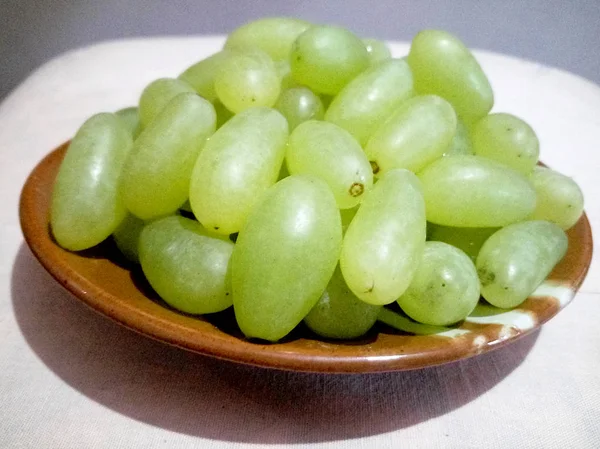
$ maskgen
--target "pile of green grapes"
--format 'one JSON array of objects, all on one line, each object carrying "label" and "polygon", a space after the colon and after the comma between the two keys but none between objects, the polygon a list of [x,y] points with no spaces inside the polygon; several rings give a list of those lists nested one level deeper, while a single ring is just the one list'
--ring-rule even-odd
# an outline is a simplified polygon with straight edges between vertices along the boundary
[{"label": "pile of green grapes", "polygon": [[501,309],[518,306],[536,289],[565,254],[568,242],[564,231],[575,224],[583,212],[583,195],[573,180],[550,169],[537,166],[540,145],[532,128],[521,119],[507,113],[489,113],[493,105],[493,91],[478,62],[460,40],[444,31],[426,30],[416,35],[406,58],[393,58],[384,42],[360,39],[348,30],[286,18],[256,20],[234,31],[219,52],[191,66],[176,78],[157,79],[144,89],[138,107],[93,116],[83,124],[69,146],[54,186],[51,208],[51,229],[58,244],[72,252],[92,247],[112,236],[125,256],[140,265],[149,283],[170,306],[190,314],[211,314],[233,306],[238,325],[247,337],[278,341],[303,321],[317,334],[331,338],[355,338],[367,332],[376,321],[416,323],[384,306],[395,302],[415,322],[442,327],[460,322],[472,312],[480,298]]}]

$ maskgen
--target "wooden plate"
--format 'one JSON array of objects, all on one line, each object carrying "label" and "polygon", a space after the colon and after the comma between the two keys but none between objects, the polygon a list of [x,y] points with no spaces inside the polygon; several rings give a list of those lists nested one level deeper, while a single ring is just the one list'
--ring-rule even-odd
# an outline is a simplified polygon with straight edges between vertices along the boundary
[{"label": "wooden plate", "polygon": [[568,253],[542,286],[518,308],[508,311],[482,305],[458,328],[444,334],[421,336],[400,333],[378,323],[362,340],[346,342],[326,341],[317,337],[301,325],[280,344],[259,344],[245,340],[237,327],[231,309],[208,318],[188,316],[174,311],[161,301],[145,282],[138,269],[127,265],[109,241],[92,250],[76,253],[64,250],[55,243],[49,231],[49,207],[53,183],[68,144],[64,144],[44,158],[31,173],[22,191],[20,203],[20,220],[25,239],[35,255],[50,274],[77,298],[98,312],[139,333],[188,350],[232,361],[260,366],[309,372],[356,373],[416,369],[470,357],[510,343],[545,323],[570,302],[586,275],[592,257],[592,237],[589,222],[585,215],[568,231],[569,243]]}]

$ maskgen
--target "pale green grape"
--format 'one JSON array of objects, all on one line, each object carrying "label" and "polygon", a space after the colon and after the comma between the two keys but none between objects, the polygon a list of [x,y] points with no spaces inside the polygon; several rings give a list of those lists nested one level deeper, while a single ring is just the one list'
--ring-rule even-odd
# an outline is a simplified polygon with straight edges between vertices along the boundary
[{"label": "pale green grape", "polygon": [[250,22],[236,29],[229,35],[225,44],[225,48],[230,49],[237,49],[258,48],[267,53],[274,60],[282,60],[288,58],[293,44],[298,36],[311,26],[308,22],[302,20],[291,18],[280,17],[276,18],[265,18]]},{"label": "pale green grape", "polygon": [[430,335],[448,331],[452,329],[448,327],[430,325],[416,322],[407,317],[389,309],[389,308],[384,307],[379,311],[378,321],[379,321],[397,330],[418,335]]},{"label": "pale green grape", "polygon": [[411,281],[422,255],[426,235],[425,206],[419,181],[415,175],[406,170],[397,169],[388,172],[379,180],[367,194],[345,234],[340,261],[341,270],[349,287],[356,296],[365,302],[376,305],[388,304],[396,300],[406,289]]},{"label": "pale green grape", "polygon": [[480,296],[480,288],[478,275],[473,261],[462,251],[451,245],[441,242],[427,242],[415,274],[408,288],[398,300],[398,304],[408,316],[417,321],[426,324],[443,326],[452,324],[462,320],[470,314],[477,304]]},{"label": "pale green grape", "polygon": [[526,177],[504,165],[482,157],[467,155],[458,155],[439,159],[419,173],[422,184],[427,210],[427,221],[447,226],[466,227],[499,227],[526,219],[535,210],[536,194],[532,185]]},{"label": "pale green grape", "polygon": [[361,72],[368,67],[369,61],[368,53],[362,41],[349,31],[342,28],[330,26],[315,26],[308,29],[299,36],[294,43],[290,58],[293,77],[299,83],[307,86],[316,92],[332,95],[336,94],[350,81]]},{"label": "pale green grape", "polygon": [[538,139],[534,131],[527,123],[515,116],[504,113],[497,113],[486,116],[474,125],[470,136],[475,154],[481,156],[498,161],[526,175],[530,174],[538,161],[539,153],[539,144]]},{"label": "pale green grape", "polygon": [[573,179],[550,169],[542,167],[535,167],[530,179],[537,193],[537,199],[536,208],[531,217],[532,219],[541,220],[546,220],[554,223],[566,230],[572,227],[579,219],[583,212],[584,200],[582,191]]},{"label": "pale green grape", "polygon": [[381,307],[365,303],[356,297],[347,286],[338,265],[335,271],[320,299],[304,319],[304,323],[314,332],[323,337],[338,339],[352,339],[364,335],[375,324]]},{"label": "pale green grape", "polygon": [[510,308],[518,306],[543,282],[554,267],[565,255],[569,241],[564,231],[555,224],[545,221],[526,221],[511,225],[501,229],[491,236],[484,244],[477,258],[476,264],[481,284],[481,294],[488,302],[497,307]]},{"label": "pale green grape", "polygon": [[341,231],[340,215],[333,196],[326,184],[316,177],[307,175],[294,175],[286,178],[268,189],[259,204],[255,207],[238,237],[232,258],[232,281],[235,316],[242,332],[248,337],[256,337],[271,341],[277,341],[289,333],[308,313],[319,299],[334,271],[339,256],[342,236]]},{"label": "pale green grape", "polygon": [[284,117],[277,111],[267,108],[252,108],[234,116],[211,137],[197,160],[192,173],[189,194],[190,203],[195,216],[206,228],[218,233],[227,235],[239,231],[251,210],[265,190],[276,181],[283,161],[288,134],[288,126]]},{"label": "pale green grape", "polygon": [[181,80],[169,78],[161,78],[148,85],[143,91],[139,101],[139,116],[141,127],[144,128],[148,126],[171,100],[182,93],[190,93],[195,92],[192,86]]},{"label": "pale green grape", "polygon": [[461,154],[475,154],[474,150],[469,133],[468,129],[462,120],[458,119],[457,122],[456,132],[449,147],[443,155],[446,156]]},{"label": "pale green grape", "polygon": [[231,306],[232,298],[226,285],[226,275],[234,244],[227,239],[217,238],[208,234],[198,222],[179,216],[171,216],[153,222],[145,226],[141,233],[139,243],[139,256],[142,269],[149,283],[164,301],[178,310],[192,314],[202,314],[218,312]]},{"label": "pale green grape", "polygon": [[183,81],[188,83],[197,93],[209,101],[214,103],[217,99],[217,95],[214,88],[216,74],[218,73],[223,63],[232,53],[228,51],[221,51],[210,56],[194,64],[181,73],[178,78]]},{"label": "pale green grape", "polygon": [[144,220],[174,213],[188,198],[190,176],[195,162],[206,140],[215,130],[216,116],[212,104],[195,93],[184,93],[175,97],[140,135],[136,141],[124,168],[121,192],[126,205],[130,212]]},{"label": "pale green grape", "polygon": [[84,123],[71,142],[59,170],[53,189],[51,203],[51,228],[57,243],[64,248],[75,251],[86,249],[96,245],[106,239],[117,227],[126,216],[126,209],[118,191],[119,181],[125,160],[131,148],[132,142],[131,134],[119,118],[113,114],[103,113],[93,116]]},{"label": "pale green grape", "polygon": [[417,172],[435,160],[441,157],[448,148],[456,131],[456,115],[450,104],[438,96],[418,96],[405,101],[376,131],[369,139],[364,151],[371,162],[373,173],[379,176],[392,169],[403,168]]},{"label": "pale green grape", "polygon": [[499,228],[465,228],[437,225],[432,223],[428,223],[428,240],[442,242],[449,244],[463,251],[474,261],[475,261],[483,243]]},{"label": "pale green grape", "polygon": [[372,39],[364,39],[362,40],[368,53],[369,61],[369,65],[375,65],[383,61],[387,60],[391,58],[391,52],[387,45],[382,41],[376,39]]},{"label": "pale green grape", "polygon": [[485,116],[491,109],[494,102],[493,93],[487,77],[474,57],[465,45],[456,37],[449,33],[438,30],[425,30],[417,34],[413,40],[407,60],[413,72],[415,87],[420,94],[434,94],[444,98],[451,103],[460,117],[467,123],[471,123]]},{"label": "pale green grape", "polygon": [[373,176],[369,162],[357,141],[345,130],[333,124],[320,121],[311,120],[300,125],[293,131],[289,139],[286,155],[286,163],[290,174],[312,174],[324,180],[330,187],[340,208],[352,208],[360,202],[364,193],[370,189],[373,183]]},{"label": "pale green grape", "polygon": [[293,87],[282,92],[275,106],[276,109],[280,111],[287,120],[289,125],[290,131],[294,129],[300,124],[312,119],[318,120],[322,120],[324,116],[324,108],[321,99],[308,88],[304,87]]},{"label": "pale green grape", "polygon": [[252,107],[270,107],[274,105],[280,93],[281,81],[274,63],[266,53],[257,49],[244,52],[233,52],[221,65],[215,77],[214,87],[218,97],[225,107],[235,114]]},{"label": "pale green grape", "polygon": [[342,127],[352,134],[363,146],[368,140],[382,122],[390,116],[399,105],[413,94],[413,83],[411,71],[407,63],[401,60],[388,60],[366,70],[355,78],[335,97],[327,110],[325,119]]},{"label": "pale green grape", "polygon": [[117,111],[115,114],[122,122],[125,126],[130,132],[134,141],[141,131],[138,108],[136,107],[129,107]]},{"label": "pale green grape", "polygon": [[126,217],[113,233],[113,238],[118,248],[125,257],[132,262],[139,263],[138,245],[141,232],[145,224],[143,221],[129,213]]}]

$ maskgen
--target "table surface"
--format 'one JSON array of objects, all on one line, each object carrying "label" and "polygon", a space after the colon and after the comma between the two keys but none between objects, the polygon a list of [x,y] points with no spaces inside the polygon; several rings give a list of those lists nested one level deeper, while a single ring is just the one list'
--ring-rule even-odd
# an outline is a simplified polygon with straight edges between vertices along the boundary
[{"label": "table surface", "polygon": [[[98,111],[109,111],[135,104],[143,86],[156,77],[176,75],[189,64],[215,50],[223,41],[219,38],[174,38],[118,41],[85,48],[62,55],[39,68],[0,104],[1,191],[0,227],[0,446],[10,448],[108,448],[275,447],[482,448],[600,448],[600,269],[596,255],[586,281],[572,303],[542,329],[505,348],[461,362],[418,371],[367,375],[316,375],[261,369],[219,361],[172,348],[131,332],[98,315],[72,298],[42,269],[23,242],[17,216],[18,194],[27,174],[46,153],[70,137],[86,117]],[[544,161],[577,179],[587,197],[587,212],[594,230],[600,226],[600,184],[595,177],[600,161],[597,150],[600,127],[600,87],[581,78],[531,62],[485,53],[477,53],[497,95],[496,110],[510,111],[527,119],[538,132]],[[407,45],[399,44],[392,47],[398,56],[406,52]]]}]

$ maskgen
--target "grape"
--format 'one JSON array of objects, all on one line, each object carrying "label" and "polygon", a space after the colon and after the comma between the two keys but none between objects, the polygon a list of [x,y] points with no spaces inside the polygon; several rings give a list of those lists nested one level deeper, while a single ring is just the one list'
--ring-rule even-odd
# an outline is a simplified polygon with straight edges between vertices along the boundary
[{"label": "grape", "polygon": [[376,323],[381,306],[370,305],[360,300],[350,291],[345,282],[338,265],[321,298],[304,319],[304,323],[314,332],[323,337],[338,339],[353,339],[363,335]]},{"label": "grape", "polygon": [[277,341],[289,333],[308,313],[319,299],[334,271],[339,256],[342,239],[340,217],[334,198],[326,184],[318,178],[308,175],[294,175],[284,179],[268,189],[259,204],[255,207],[239,235],[232,257],[232,281],[235,315],[240,328],[247,337],[256,337],[271,341]]},{"label": "grape", "polygon": [[288,135],[288,126],[284,117],[277,111],[267,108],[252,108],[234,116],[211,137],[197,160],[192,173],[189,194],[190,203],[195,216],[206,228],[218,233],[227,235],[239,231],[251,210],[263,192],[276,181],[285,153],[285,147]]},{"label": "grape", "polygon": [[440,326],[436,326],[420,323],[414,321],[401,314],[384,307],[379,311],[378,321],[379,321],[397,330],[418,335],[432,335],[454,330],[452,328]]},{"label": "grape", "polygon": [[435,160],[441,157],[448,148],[456,131],[456,116],[450,104],[441,98],[434,96],[418,96],[405,101],[377,130],[370,138],[365,148],[365,152],[371,163],[374,173],[379,176],[392,169],[403,168],[417,172]]},{"label": "grape", "polygon": [[141,127],[139,118],[138,107],[129,107],[117,111],[115,114],[122,122],[125,126],[130,132],[134,141],[141,131]]},{"label": "grape", "polygon": [[306,85],[314,91],[320,93],[335,95],[350,81],[361,72],[368,67],[369,61],[368,52],[360,39],[350,32],[342,28],[330,26],[315,26],[308,29],[299,36],[294,43],[290,56],[292,75],[299,84]]},{"label": "grape", "polygon": [[53,189],[51,201],[51,229],[58,244],[68,250],[77,251],[90,248],[105,240],[117,227],[126,216],[126,209],[118,193],[118,184],[124,162],[130,150],[132,142],[131,134],[119,118],[113,114],[102,113],[93,116],[83,124],[71,142],[60,167]]},{"label": "grape", "polygon": [[170,101],[178,95],[182,93],[191,93],[196,91],[187,83],[181,80],[169,78],[163,78],[155,81],[148,85],[143,91],[139,101],[139,117],[142,128],[147,127]]},{"label": "grape", "polygon": [[201,314],[219,312],[231,306],[232,298],[226,285],[226,275],[234,244],[227,239],[216,238],[207,234],[200,224],[195,221],[179,216],[170,216],[148,224],[141,232],[139,243],[139,256],[143,272],[150,284],[163,300],[176,309],[191,314]]},{"label": "grape", "polygon": [[489,114],[475,124],[471,133],[472,144],[476,155],[486,157],[502,163],[526,175],[530,174],[538,161],[539,153],[539,143],[536,135],[532,128],[522,120],[512,115],[503,113]]},{"label": "grape", "polygon": [[289,125],[290,131],[296,128],[299,124],[312,119],[318,120],[322,120],[324,116],[324,108],[321,99],[309,89],[305,87],[294,87],[282,92],[275,106],[276,109],[280,111],[287,120]]},{"label": "grape", "polygon": [[567,237],[563,230],[556,225],[546,221],[526,221],[511,225],[501,229],[492,235],[484,244],[477,258],[476,264],[481,284],[481,294],[492,305],[503,308],[510,308],[518,306],[537,288],[566,253],[568,242]]},{"label": "grape", "polygon": [[139,263],[138,245],[141,232],[145,224],[143,221],[131,214],[127,214],[125,218],[113,233],[113,238],[120,252],[130,261],[135,263]]},{"label": "grape", "polygon": [[293,131],[290,137],[286,154],[286,161],[288,169],[291,174],[312,174],[324,180],[330,187],[336,199],[338,206],[343,209],[354,207],[361,201],[363,193],[371,188],[373,181],[373,177],[369,162],[357,141],[348,132],[333,124],[320,121],[311,120],[300,125]]},{"label": "grape", "polygon": [[362,39],[363,43],[367,51],[369,59],[369,64],[372,66],[386,60],[391,59],[391,53],[387,45],[382,41],[375,39]]},{"label": "grape", "polygon": [[443,242],[451,245],[465,252],[474,262],[479,252],[481,247],[484,243],[498,228],[463,228],[437,225],[432,223],[428,223],[428,240]]},{"label": "grape", "polygon": [[281,81],[274,63],[265,52],[256,49],[251,51],[241,52],[233,52],[221,65],[215,77],[214,86],[218,97],[225,107],[235,114],[252,107],[270,107],[274,105],[280,93]]},{"label": "grape", "polygon": [[290,18],[264,18],[246,24],[238,28],[230,33],[225,44],[225,48],[230,49],[237,49],[258,48],[265,52],[274,60],[282,60],[288,58],[293,44],[296,38],[307,29],[311,26],[308,22],[302,20]]},{"label": "grape", "polygon": [[228,51],[221,51],[210,56],[192,65],[179,75],[179,79],[187,83],[200,95],[209,101],[214,103],[217,99],[214,84],[216,75],[224,62],[232,53]]},{"label": "grape", "polygon": [[398,300],[398,304],[408,316],[419,322],[432,325],[444,326],[452,324],[462,320],[472,312],[478,302],[480,294],[479,278],[473,261],[462,251],[448,244],[441,242],[427,242],[415,274],[408,288]]},{"label": "grape", "polygon": [[367,194],[345,234],[340,261],[343,276],[352,292],[360,299],[370,304],[379,305],[389,304],[397,299],[406,289],[411,281],[423,251],[425,240],[425,207],[418,177],[406,170],[398,169],[389,171],[379,180]]},{"label": "grape", "polygon": [[525,176],[499,163],[479,156],[463,155],[440,158],[418,174],[422,184],[426,204],[428,221],[446,226],[467,227],[499,227],[525,219],[535,210],[536,195],[532,185]]},{"label": "grape", "polygon": [[355,78],[334,98],[325,115],[326,120],[336,124],[351,133],[362,145],[366,144],[368,139],[382,122],[390,116],[399,105],[413,94],[413,81],[409,66],[405,61],[397,60],[388,60],[366,70]]},{"label": "grape", "polygon": [[141,134],[136,141],[124,168],[121,192],[126,205],[130,212],[144,220],[170,214],[176,211],[188,198],[190,175],[195,162],[206,140],[215,130],[216,115],[212,104],[195,93],[183,93],[174,98]]},{"label": "grape", "polygon": [[461,154],[475,154],[474,150],[470,135],[468,129],[462,120],[458,119],[457,122],[456,132],[451,143],[449,147],[443,155],[446,156]]},{"label": "grape", "polygon": [[458,115],[467,123],[472,123],[486,115],[491,110],[494,101],[492,89],[486,76],[478,63],[471,53],[458,38],[447,32],[436,30],[425,30],[417,34],[412,42],[408,58],[408,62],[413,72],[416,91],[421,94],[433,94],[441,96],[451,103]]},{"label": "grape", "polygon": [[537,199],[536,208],[530,219],[541,220],[546,220],[555,223],[564,230],[571,228],[579,219],[583,212],[584,200],[583,195],[579,187],[574,180],[562,174],[547,168],[538,166],[533,169],[530,179],[537,193]]}]

